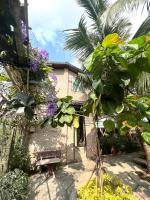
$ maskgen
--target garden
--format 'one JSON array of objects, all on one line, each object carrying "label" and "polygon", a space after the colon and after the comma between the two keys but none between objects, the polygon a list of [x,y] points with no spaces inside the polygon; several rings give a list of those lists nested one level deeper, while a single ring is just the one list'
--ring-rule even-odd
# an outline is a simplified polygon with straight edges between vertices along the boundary
[{"label": "garden", "polygon": [[[118,0],[109,7],[106,0],[77,0],[80,7],[84,8],[86,15],[81,17],[78,28],[74,29],[65,30],[65,48],[71,50],[77,57],[83,65],[82,72],[78,73],[74,86],[74,91],[81,90],[87,90],[87,98],[77,111],[73,105],[73,96],[67,96],[58,99],[56,87],[57,77],[53,72],[53,68],[49,64],[48,52],[44,49],[34,48],[30,39],[30,31],[28,15],[28,1],[24,0],[23,7],[18,0],[13,1],[5,0],[1,0],[0,5],[0,72],[0,150],[0,200],[28,200],[30,193],[30,183],[33,174],[37,173],[31,163],[28,147],[29,135],[36,126],[43,128],[49,125],[55,129],[58,127],[73,127],[78,130],[80,123],[80,116],[86,117],[91,116],[94,124],[96,157],[94,161],[95,165],[92,175],[88,181],[77,189],[75,200],[98,200],[102,199],[109,200],[133,200],[139,199],[133,192],[131,187],[119,178],[108,173],[103,164],[103,156],[107,154],[116,155],[134,153],[141,151],[143,152],[146,165],[145,173],[146,181],[150,176],[150,86],[150,4],[149,0],[126,1]],[[142,10],[140,14],[146,10],[149,15],[134,34],[129,34],[132,24],[123,15],[126,11],[135,12],[139,6]],[[38,115],[38,111],[44,105],[46,108],[44,116]],[[99,127],[99,122],[104,117],[103,128]],[[87,16],[92,22],[90,27],[86,21]]]}]

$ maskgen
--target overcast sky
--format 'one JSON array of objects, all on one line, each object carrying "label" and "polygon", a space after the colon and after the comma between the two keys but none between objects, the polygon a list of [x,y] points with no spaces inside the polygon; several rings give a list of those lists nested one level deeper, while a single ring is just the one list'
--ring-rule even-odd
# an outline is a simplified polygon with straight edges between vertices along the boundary
[{"label": "overcast sky", "polygon": [[[76,58],[70,53],[72,52],[64,51],[64,42],[63,35],[62,31],[66,29],[72,28],[76,28],[78,24],[79,20],[81,16],[84,12],[82,8],[80,8],[76,2],[76,0],[28,0],[29,6],[29,24],[32,29],[31,34],[32,45],[35,47],[40,47],[46,49],[49,53],[49,60],[52,61],[65,62],[69,62],[77,66],[78,68],[79,64]],[[132,20],[134,23],[134,29],[139,26],[139,24],[143,19],[145,16],[144,14],[142,19],[141,15],[140,15],[132,15]],[[110,1],[114,1],[116,0],[112,0]]]}]

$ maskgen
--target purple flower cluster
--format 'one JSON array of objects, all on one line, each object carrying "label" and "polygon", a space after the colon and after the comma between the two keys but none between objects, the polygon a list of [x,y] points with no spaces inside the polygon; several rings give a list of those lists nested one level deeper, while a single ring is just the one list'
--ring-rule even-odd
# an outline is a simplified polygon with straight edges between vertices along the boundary
[{"label": "purple flower cluster", "polygon": [[30,70],[34,72],[38,71],[40,63],[40,61],[36,58],[30,61]]},{"label": "purple flower cluster", "polygon": [[49,102],[48,105],[48,113],[47,113],[49,117],[52,117],[55,113],[57,110],[57,106],[55,102]]},{"label": "purple flower cluster", "polygon": [[21,35],[22,42],[25,44],[29,43],[28,42],[27,29],[25,24],[23,20],[20,20],[20,23]]},{"label": "purple flower cluster", "polygon": [[48,60],[49,55],[47,51],[43,49],[38,49],[39,56],[42,57],[40,58],[46,61]]},{"label": "purple flower cluster", "polygon": [[54,86],[56,86],[57,82],[57,78],[55,74],[53,73],[49,73],[48,76],[49,80],[51,81]]},{"label": "purple flower cluster", "polygon": [[48,52],[46,50],[42,49],[33,49],[29,50],[31,51],[31,57],[32,55],[30,62],[30,70],[34,72],[35,72],[39,69],[40,65],[42,62],[46,62],[48,59]]}]

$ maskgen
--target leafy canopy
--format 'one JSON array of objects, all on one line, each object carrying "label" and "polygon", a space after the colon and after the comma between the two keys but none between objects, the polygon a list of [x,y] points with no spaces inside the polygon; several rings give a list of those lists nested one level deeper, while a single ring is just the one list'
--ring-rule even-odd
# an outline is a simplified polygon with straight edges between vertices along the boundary
[{"label": "leafy canopy", "polygon": [[132,40],[126,43],[116,34],[111,34],[105,37],[101,45],[100,42],[97,47],[91,55],[87,59],[85,62],[85,66],[88,73],[92,75],[93,85],[92,92],[89,93],[89,98],[83,107],[83,110],[86,110],[87,115],[92,112],[96,112],[98,116],[104,113],[109,114],[116,112],[118,113],[122,111],[124,107],[123,102],[124,98],[128,92],[129,87],[133,87],[139,76],[141,72],[145,72],[150,73],[150,40],[149,36],[142,36]]}]

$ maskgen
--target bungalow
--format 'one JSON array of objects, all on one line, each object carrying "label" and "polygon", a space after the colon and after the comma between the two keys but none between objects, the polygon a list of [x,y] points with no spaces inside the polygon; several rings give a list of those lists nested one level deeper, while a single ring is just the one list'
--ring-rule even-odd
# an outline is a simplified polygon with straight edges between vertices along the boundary
[{"label": "bungalow", "polygon": [[[35,162],[35,153],[40,151],[51,150],[61,150],[62,156],[62,162],[69,163],[69,162],[80,161],[86,160],[87,158],[91,158],[95,157],[96,151],[95,130],[93,122],[92,117],[86,117],[80,116],[79,120],[80,124],[78,129],[74,129],[74,127],[66,127],[68,126],[53,128],[49,125],[42,129],[39,127],[37,127],[34,133],[30,134],[29,139],[29,151],[31,158],[31,162]],[[73,105],[78,109],[83,103],[87,98],[87,93],[82,91],[73,91],[73,84],[78,73],[82,70],[68,63],[50,63],[49,65],[53,67],[54,71],[53,72],[57,77],[57,82],[56,89],[58,92],[57,94],[58,98],[69,96],[73,96]]]}]

